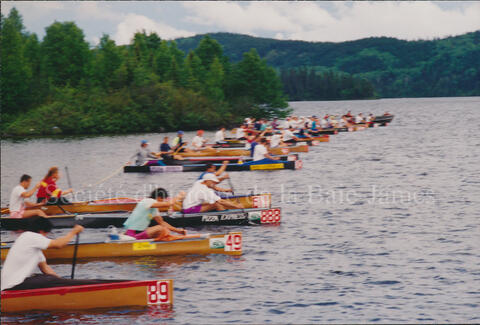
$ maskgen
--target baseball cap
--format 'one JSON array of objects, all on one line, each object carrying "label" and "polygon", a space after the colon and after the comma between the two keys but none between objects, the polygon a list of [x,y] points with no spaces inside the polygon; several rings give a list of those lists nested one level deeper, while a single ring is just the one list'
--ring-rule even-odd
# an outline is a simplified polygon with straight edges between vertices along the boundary
[{"label": "baseball cap", "polygon": [[142,146],[144,144],[148,144],[148,141],[146,140],[142,140],[141,142]]},{"label": "baseball cap", "polygon": [[212,173],[207,173],[203,176],[202,181],[213,181],[217,183],[219,183],[219,181],[217,177]]},{"label": "baseball cap", "polygon": [[176,132],[178,133],[176,134],[184,134],[184,132],[180,130]]}]

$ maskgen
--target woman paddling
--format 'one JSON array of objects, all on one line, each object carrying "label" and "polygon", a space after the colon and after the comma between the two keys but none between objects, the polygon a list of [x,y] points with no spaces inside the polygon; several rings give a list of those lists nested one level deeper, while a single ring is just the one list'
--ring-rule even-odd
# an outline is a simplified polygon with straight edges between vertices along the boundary
[{"label": "woman paddling", "polygon": [[72,204],[67,200],[61,195],[66,195],[71,193],[74,191],[71,188],[65,191],[63,191],[57,187],[56,183],[60,177],[58,167],[51,167],[46,175],[40,184],[37,194],[37,204],[46,201],[46,205]]}]

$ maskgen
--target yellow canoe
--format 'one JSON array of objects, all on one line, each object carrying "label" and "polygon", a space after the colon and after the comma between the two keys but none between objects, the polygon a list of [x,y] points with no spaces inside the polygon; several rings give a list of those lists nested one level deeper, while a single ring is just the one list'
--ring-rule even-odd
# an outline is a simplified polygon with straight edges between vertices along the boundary
[{"label": "yellow canoe", "polygon": [[[180,255],[204,255],[211,254],[242,255],[242,232],[232,232],[225,234],[208,235],[197,238],[169,241],[141,240],[129,241],[122,241],[83,243],[78,244],[77,258],[81,259],[86,258],[134,257],[145,256]],[[47,261],[68,260],[69,263],[73,256],[75,244],[70,244],[60,249],[49,249],[43,251]],[[1,252],[1,261],[5,260],[10,248],[2,243]]]},{"label": "yellow canoe", "polygon": [[[48,205],[40,207],[36,207],[35,209],[41,209],[48,215],[53,215],[69,213],[72,214],[95,213],[126,212],[134,211],[133,210],[139,200],[132,198],[113,198],[93,201],[76,202],[70,205],[61,205],[61,207],[54,205]],[[227,200],[236,203],[241,203],[244,208],[256,208],[255,202],[264,201],[271,202],[271,196],[270,192],[265,194],[255,194],[235,197]],[[177,202],[174,206],[174,211],[181,211],[182,206],[182,202]],[[1,214],[9,214],[9,208],[2,208]],[[165,208],[159,210],[165,212],[169,209],[165,207]]]},{"label": "yellow canoe", "polygon": [[[206,150],[192,152],[183,152],[178,154],[184,157],[206,157],[213,156],[211,157],[222,156],[250,156],[250,151],[242,149],[223,149],[221,150],[210,149]],[[284,155],[289,153],[308,152],[309,150],[308,145],[301,145],[297,146],[282,147],[272,148],[269,150],[271,154],[278,155]]]}]

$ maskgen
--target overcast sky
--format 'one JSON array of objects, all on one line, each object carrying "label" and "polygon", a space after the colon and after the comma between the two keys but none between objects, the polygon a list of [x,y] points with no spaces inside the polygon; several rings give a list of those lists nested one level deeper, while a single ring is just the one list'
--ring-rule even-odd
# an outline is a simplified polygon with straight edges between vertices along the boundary
[{"label": "overcast sky", "polygon": [[118,44],[128,44],[134,33],[139,30],[154,31],[163,39],[169,39],[211,32],[228,32],[280,39],[288,39],[312,41],[332,41],[337,42],[375,36],[386,36],[409,40],[442,37],[480,30],[480,2],[473,1],[447,2],[288,2],[172,2],[137,1],[128,2],[88,1],[54,2],[2,1],[1,6],[2,14],[6,16],[14,5],[22,15],[27,30],[43,38],[45,28],[55,21],[73,21],[84,31],[86,38],[92,45],[96,45],[103,33],[109,34]]}]

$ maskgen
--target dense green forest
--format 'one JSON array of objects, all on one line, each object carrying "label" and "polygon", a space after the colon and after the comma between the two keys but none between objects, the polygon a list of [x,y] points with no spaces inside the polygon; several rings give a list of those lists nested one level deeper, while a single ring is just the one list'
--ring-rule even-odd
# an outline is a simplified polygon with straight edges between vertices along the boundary
[{"label": "dense green forest", "polygon": [[232,63],[224,53],[220,44],[208,36],[202,37],[195,48],[185,53],[178,48],[176,42],[161,40],[156,33],[136,33],[128,46],[118,46],[107,35],[103,35],[98,46],[91,48],[85,40],[83,32],[72,22],[56,22],[47,27],[43,40],[25,30],[22,19],[17,10],[12,9],[7,17],[1,16],[1,33],[0,37],[2,73],[0,79],[2,111],[1,127],[3,135],[87,134],[141,132],[153,132],[182,129],[212,128],[222,124],[234,125],[246,116],[266,117],[283,115],[289,112],[281,81],[275,70],[267,65],[253,48],[242,53],[242,58]]},{"label": "dense green forest", "polygon": [[[359,78],[364,78],[371,81],[379,97],[424,97],[447,96],[480,96],[480,31],[459,36],[433,40],[407,41],[384,37],[378,37],[338,43],[324,42],[288,41],[253,37],[244,35],[225,33],[209,34],[223,46],[224,52],[234,62],[241,60],[241,53],[251,48],[255,48],[261,57],[278,70],[306,68],[320,72],[331,71],[338,73],[347,73]],[[203,36],[199,35],[194,37],[177,39],[178,47],[185,51],[194,48]],[[298,96],[286,89],[288,96]],[[298,99],[306,99],[309,97],[294,97]]]},{"label": "dense green forest", "polygon": [[364,99],[376,98],[375,90],[371,82],[363,78],[356,77],[346,73],[336,73],[330,70],[322,73],[311,69],[302,68],[298,69],[281,69],[281,80],[284,86],[284,90],[288,95],[290,100],[296,101],[305,100],[341,100]]}]

